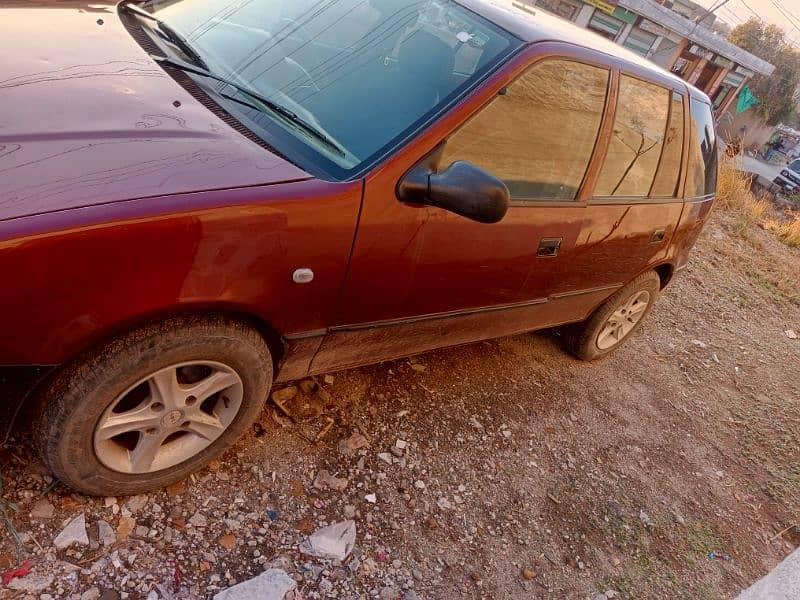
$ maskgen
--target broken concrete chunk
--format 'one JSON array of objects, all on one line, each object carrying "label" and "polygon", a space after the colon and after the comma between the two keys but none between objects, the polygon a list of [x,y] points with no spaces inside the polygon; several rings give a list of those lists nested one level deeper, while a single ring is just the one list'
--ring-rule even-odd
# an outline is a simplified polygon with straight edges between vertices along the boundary
[{"label": "broken concrete chunk", "polygon": [[356,534],[356,526],[354,520],[347,520],[317,530],[305,541],[299,547],[301,552],[319,558],[343,561],[354,549]]},{"label": "broken concrete chunk", "polygon": [[74,518],[56,537],[53,542],[54,546],[58,549],[65,549],[73,545],[89,545],[89,541],[86,529],[85,514],[81,513],[78,517]]},{"label": "broken concrete chunk", "polygon": [[256,577],[233,586],[216,594],[213,600],[284,600],[295,597],[291,593],[296,589],[296,583],[284,570],[271,568],[265,571]]},{"label": "broken concrete chunk", "polygon": [[324,469],[319,471],[313,483],[314,487],[321,490],[330,489],[336,491],[343,491],[348,485],[348,478],[338,478],[334,476],[327,470]]},{"label": "broken concrete chunk", "polygon": [[116,541],[116,533],[109,523],[103,520],[99,520],[97,523],[98,531],[98,542],[104,546],[112,546]]}]

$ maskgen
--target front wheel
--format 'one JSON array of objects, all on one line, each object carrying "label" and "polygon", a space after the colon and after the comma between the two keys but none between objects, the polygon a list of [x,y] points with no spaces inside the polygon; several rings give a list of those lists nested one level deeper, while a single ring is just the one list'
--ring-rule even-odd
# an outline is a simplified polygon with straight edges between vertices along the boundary
[{"label": "front wheel", "polygon": [[594,360],[602,357],[619,347],[640,327],[654,306],[660,291],[660,278],[653,270],[641,275],[619,290],[597,309],[586,321],[572,326],[568,334],[569,350],[577,357],[583,360]]},{"label": "front wheel", "polygon": [[60,371],[40,399],[34,434],[44,462],[60,480],[79,491],[93,495],[128,495],[161,488],[198,470],[235,443],[260,414],[272,382],[272,358],[260,333],[245,323],[221,317],[168,319],[123,335],[83,355]]}]

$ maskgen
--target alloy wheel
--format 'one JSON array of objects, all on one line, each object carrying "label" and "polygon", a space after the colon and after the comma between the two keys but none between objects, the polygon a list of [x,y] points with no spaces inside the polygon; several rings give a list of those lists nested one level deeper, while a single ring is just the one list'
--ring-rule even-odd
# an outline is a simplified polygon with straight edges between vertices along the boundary
[{"label": "alloy wheel", "polygon": [[195,361],[171,365],[144,377],[115,398],[100,418],[94,430],[94,449],[98,460],[111,470],[126,473],[150,473],[171,467],[191,458],[212,444],[234,420],[242,404],[243,386],[240,376],[230,367],[219,362]]},{"label": "alloy wheel", "polygon": [[634,292],[612,313],[599,333],[596,340],[597,347],[601,350],[606,350],[615,346],[621,342],[641,319],[651,300],[651,293],[645,290]]}]

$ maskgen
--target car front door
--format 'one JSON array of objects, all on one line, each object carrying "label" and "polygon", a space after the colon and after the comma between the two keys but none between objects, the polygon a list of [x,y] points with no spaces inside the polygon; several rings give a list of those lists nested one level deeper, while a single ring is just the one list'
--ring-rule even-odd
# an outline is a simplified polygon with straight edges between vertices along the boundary
[{"label": "car front door", "polygon": [[[560,273],[568,268],[568,258],[586,223],[579,196],[598,137],[610,76],[609,69],[601,63],[537,54],[530,68],[531,57],[510,65],[506,73],[495,76],[487,85],[366,179],[363,207],[351,262],[343,290],[336,326],[331,329],[311,367],[314,372],[398,357],[439,347],[523,331],[557,322],[558,314],[553,314],[547,299]],[[496,224],[481,224],[438,208],[400,203],[394,190],[405,173],[443,142],[440,171],[458,159],[468,161],[502,179],[510,189],[512,203],[504,219]]]}]

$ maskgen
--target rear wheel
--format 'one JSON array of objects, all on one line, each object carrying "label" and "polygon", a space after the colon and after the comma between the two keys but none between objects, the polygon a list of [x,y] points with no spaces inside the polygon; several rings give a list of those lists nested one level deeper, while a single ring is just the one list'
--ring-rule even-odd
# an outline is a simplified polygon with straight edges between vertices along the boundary
[{"label": "rear wheel", "polygon": [[232,445],[259,416],[272,382],[272,359],[261,334],[247,324],[227,318],[187,318],[169,319],[121,336],[83,355],[62,370],[41,397],[34,432],[44,462],[61,481],[82,492],[95,495],[126,495],[157,489],[178,480],[199,469]]},{"label": "rear wheel", "polygon": [[619,290],[596,310],[586,321],[572,326],[568,334],[569,349],[577,357],[583,360],[593,360],[604,356],[622,345],[642,324],[652,309],[658,297],[660,289],[660,278],[653,270],[641,275]]}]

